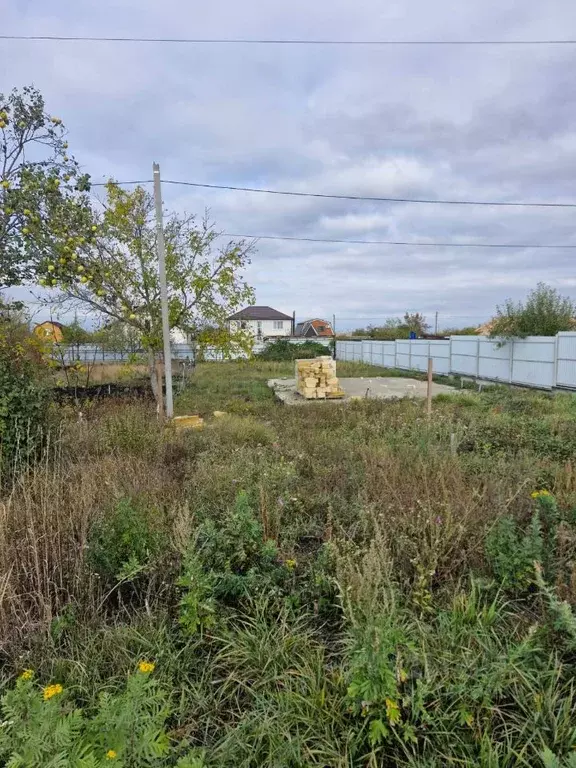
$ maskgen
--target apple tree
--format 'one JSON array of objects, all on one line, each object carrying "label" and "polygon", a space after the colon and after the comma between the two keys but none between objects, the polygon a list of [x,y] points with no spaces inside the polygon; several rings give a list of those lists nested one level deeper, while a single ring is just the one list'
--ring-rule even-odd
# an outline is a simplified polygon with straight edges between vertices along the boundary
[{"label": "apple tree", "polygon": [[[64,300],[100,315],[109,322],[115,322],[138,333],[143,347],[148,353],[152,386],[156,396],[154,365],[162,350],[161,310],[153,195],[140,186],[129,192],[110,180],[106,187],[106,197],[101,214],[96,214],[93,236],[77,240],[66,253],[56,259],[49,257],[42,262],[39,271],[41,285],[58,288]],[[164,226],[170,326],[210,344],[210,339],[226,352],[251,349],[251,337],[244,331],[230,332],[226,326],[226,317],[246,303],[253,301],[253,291],[243,278],[243,270],[249,263],[251,245],[242,241],[216,245],[218,234],[206,217],[198,223],[193,215],[167,215]]]},{"label": "apple tree", "polygon": [[7,95],[0,94],[0,288],[19,284],[33,276],[36,263],[48,254],[57,259],[82,238],[90,237],[92,212],[86,192],[89,188],[89,177],[80,171],[78,164],[69,153],[65,130],[61,118],[47,114],[42,94],[35,88],[28,86],[19,91],[15,89]]}]

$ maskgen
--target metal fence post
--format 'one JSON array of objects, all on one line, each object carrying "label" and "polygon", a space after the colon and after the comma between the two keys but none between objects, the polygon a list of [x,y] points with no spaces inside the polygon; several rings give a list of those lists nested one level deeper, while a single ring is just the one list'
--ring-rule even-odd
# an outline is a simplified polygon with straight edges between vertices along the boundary
[{"label": "metal fence post", "polygon": [[477,341],[476,362],[476,378],[479,378],[480,374],[480,337],[477,337]]},{"label": "metal fence post", "polygon": [[556,334],[554,344],[554,359],[552,379],[552,389],[556,388],[557,384],[558,376],[559,350],[559,346],[560,338],[559,334]]}]

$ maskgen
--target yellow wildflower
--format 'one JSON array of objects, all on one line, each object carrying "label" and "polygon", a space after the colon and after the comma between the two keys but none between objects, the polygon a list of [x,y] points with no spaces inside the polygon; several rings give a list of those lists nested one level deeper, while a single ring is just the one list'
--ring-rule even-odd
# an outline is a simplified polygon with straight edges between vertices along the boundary
[{"label": "yellow wildflower", "polygon": [[112,749],[111,749],[109,750],[108,750],[105,756],[107,760],[112,760],[116,759],[117,755],[116,751]]},{"label": "yellow wildflower", "polygon": [[34,673],[32,669],[26,669],[21,673],[20,678],[21,680],[30,681],[33,677]]},{"label": "yellow wildflower", "polygon": [[294,559],[287,559],[285,562],[286,567],[290,570],[294,570],[297,565],[297,561]]},{"label": "yellow wildflower", "polygon": [[48,686],[43,689],[43,696],[44,700],[50,700],[53,696],[61,694],[63,692],[63,688],[61,684],[55,684]]},{"label": "yellow wildflower", "polygon": [[155,664],[144,660],[139,662],[138,667],[139,672],[146,674],[153,672],[155,668]]},{"label": "yellow wildflower", "polygon": [[540,489],[542,490],[536,490],[531,493],[531,498],[535,499],[546,498],[544,497],[549,497],[552,495],[549,490],[544,489]]}]

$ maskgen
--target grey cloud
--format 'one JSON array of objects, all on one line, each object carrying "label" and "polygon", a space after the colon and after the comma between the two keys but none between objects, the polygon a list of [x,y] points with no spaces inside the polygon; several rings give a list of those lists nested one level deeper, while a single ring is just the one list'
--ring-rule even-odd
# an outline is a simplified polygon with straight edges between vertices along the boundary
[{"label": "grey cloud", "polygon": [[[301,48],[191,47],[97,44],[0,43],[0,75],[4,89],[34,81],[44,92],[50,109],[66,121],[72,150],[95,179],[149,178],[152,159],[161,162],[163,177],[294,190],[392,196],[488,199],[572,199],[576,166],[575,97],[571,81],[576,59],[573,48]],[[411,38],[563,37],[576,26],[576,6],[570,1],[504,0],[494,8],[479,0],[439,7],[422,0],[392,0],[384,5],[376,0],[240,4],[219,0],[200,6],[179,0],[128,0],[119,6],[107,0],[93,6],[65,0],[52,2],[3,0],[3,26],[9,32],[161,36]],[[410,308],[461,318],[481,320],[508,296],[519,298],[542,279],[576,295],[572,251],[403,248],[260,241],[248,274],[256,288],[258,301],[303,315],[332,313],[349,318],[389,316]],[[207,206],[221,231],[348,239],[384,239],[459,242],[576,243],[572,211],[445,207],[294,198],[165,186],[164,197],[168,206],[201,214]]]}]

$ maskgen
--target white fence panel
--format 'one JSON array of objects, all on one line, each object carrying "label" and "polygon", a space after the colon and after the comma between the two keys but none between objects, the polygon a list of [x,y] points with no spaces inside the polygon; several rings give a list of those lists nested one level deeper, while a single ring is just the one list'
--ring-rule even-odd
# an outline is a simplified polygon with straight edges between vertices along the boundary
[{"label": "white fence panel", "polygon": [[371,362],[372,346],[373,342],[369,341],[361,341],[361,361],[370,364]]},{"label": "white fence panel", "polygon": [[473,376],[478,375],[478,337],[470,336],[453,336],[451,339],[451,372],[461,374]]},{"label": "white fence panel", "polygon": [[565,332],[553,337],[530,337],[502,343],[483,337],[465,336],[455,336],[448,340],[429,341],[424,340],[368,341],[337,342],[337,359],[342,360],[364,361],[379,367],[393,367],[405,370],[426,370],[429,354],[433,360],[433,371],[437,374],[455,374],[545,389],[560,387],[576,390],[576,332]]},{"label": "white fence panel", "polygon": [[426,340],[412,340],[409,342],[410,346],[410,366],[412,370],[427,371],[429,354],[430,354],[430,342]]},{"label": "white fence panel", "polygon": [[396,345],[395,341],[383,341],[379,343],[381,343],[383,348],[383,356],[385,368],[386,367],[394,368],[396,364]]},{"label": "white fence panel", "polygon": [[551,389],[555,386],[556,364],[556,337],[528,337],[521,340],[516,340],[511,344],[512,348],[512,383],[521,384],[540,388]]},{"label": "white fence panel", "polygon": [[396,363],[395,367],[402,369],[411,369],[411,344],[409,340],[396,340]]},{"label": "white fence panel", "polygon": [[450,374],[450,341],[434,340],[429,342],[430,346],[430,354],[433,359],[433,372],[439,374]]},{"label": "white fence panel", "polygon": [[557,357],[556,380],[556,386],[563,387],[576,388],[576,333],[570,332],[560,332],[557,337]]},{"label": "white fence panel", "polygon": [[478,351],[478,360],[477,377],[500,381],[511,382],[511,357],[513,346],[510,342],[500,346],[498,342],[482,337],[477,337]]},{"label": "white fence panel", "polygon": [[356,342],[338,341],[336,344],[336,355],[337,359],[343,361],[347,361],[352,360],[353,349],[352,345]]},{"label": "white fence panel", "polygon": [[364,361],[376,366],[385,367],[386,364],[384,358],[384,342],[378,341],[370,341],[369,359],[364,358]]}]

